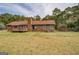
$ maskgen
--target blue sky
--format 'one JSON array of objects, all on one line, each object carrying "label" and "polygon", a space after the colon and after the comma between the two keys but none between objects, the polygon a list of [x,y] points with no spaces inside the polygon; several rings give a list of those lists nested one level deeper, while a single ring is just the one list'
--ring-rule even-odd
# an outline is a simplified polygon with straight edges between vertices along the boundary
[{"label": "blue sky", "polygon": [[54,8],[58,8],[62,10],[63,10],[68,7],[71,7],[77,5],[77,3],[0,3],[0,14],[7,13],[20,15],[29,16],[33,16],[40,15],[41,17],[45,17],[44,16],[49,14],[50,16],[52,14],[52,10],[54,10]]}]

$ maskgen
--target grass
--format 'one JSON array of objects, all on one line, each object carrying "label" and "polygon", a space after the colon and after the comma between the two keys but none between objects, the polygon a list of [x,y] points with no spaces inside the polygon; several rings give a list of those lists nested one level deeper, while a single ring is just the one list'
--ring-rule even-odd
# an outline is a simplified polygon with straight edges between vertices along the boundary
[{"label": "grass", "polygon": [[57,55],[65,54],[63,55],[68,54],[66,55],[74,54],[78,55],[79,53],[79,32],[29,32],[19,33],[15,33],[4,31],[0,31],[0,52],[8,52],[8,54],[12,55],[16,55],[14,54],[19,55],[17,54],[21,55],[19,54],[23,55],[21,54],[25,55],[26,54],[31,55],[29,54],[38,55],[39,54],[40,55],[44,54],[45,55],[51,54],[50,55],[52,54]]}]

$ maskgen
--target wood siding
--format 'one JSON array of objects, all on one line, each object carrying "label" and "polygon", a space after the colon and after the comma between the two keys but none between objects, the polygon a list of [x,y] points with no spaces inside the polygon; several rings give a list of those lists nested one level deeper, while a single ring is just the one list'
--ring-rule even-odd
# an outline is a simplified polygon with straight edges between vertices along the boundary
[{"label": "wood siding", "polygon": [[34,25],[34,26],[33,30],[36,31],[42,31],[49,32],[54,31],[54,25]]},{"label": "wood siding", "polygon": [[6,27],[8,28],[8,31],[28,31],[28,30],[27,26],[23,25],[19,26],[10,26]]}]

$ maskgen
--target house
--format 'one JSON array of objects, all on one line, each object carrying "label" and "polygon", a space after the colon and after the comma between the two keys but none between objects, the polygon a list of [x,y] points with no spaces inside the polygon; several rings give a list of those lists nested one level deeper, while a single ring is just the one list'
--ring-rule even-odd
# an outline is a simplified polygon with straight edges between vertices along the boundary
[{"label": "house", "polygon": [[29,31],[45,31],[49,32],[50,31],[54,31],[55,27],[55,21],[53,20],[46,20],[34,21],[30,19],[31,20],[23,21],[15,21],[8,24],[7,25],[7,30],[10,31],[20,31],[18,32],[22,31],[20,32]]}]

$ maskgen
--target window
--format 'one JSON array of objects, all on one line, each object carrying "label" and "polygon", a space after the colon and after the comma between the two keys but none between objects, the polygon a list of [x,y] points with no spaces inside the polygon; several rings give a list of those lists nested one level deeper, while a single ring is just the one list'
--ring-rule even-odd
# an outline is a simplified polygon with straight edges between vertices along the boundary
[{"label": "window", "polygon": [[14,26],[14,28],[17,28],[17,26]]}]

